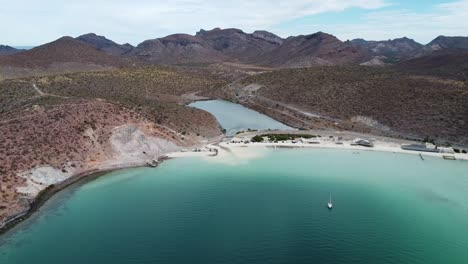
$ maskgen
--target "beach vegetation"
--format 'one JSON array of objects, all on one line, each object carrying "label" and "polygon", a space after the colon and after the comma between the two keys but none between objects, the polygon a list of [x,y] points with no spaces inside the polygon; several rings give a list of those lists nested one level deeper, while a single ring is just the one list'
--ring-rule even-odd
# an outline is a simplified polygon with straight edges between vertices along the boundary
[{"label": "beach vegetation", "polygon": [[255,136],[250,140],[253,142],[257,142],[257,143],[265,141],[264,140],[264,139],[261,135],[257,135]]}]

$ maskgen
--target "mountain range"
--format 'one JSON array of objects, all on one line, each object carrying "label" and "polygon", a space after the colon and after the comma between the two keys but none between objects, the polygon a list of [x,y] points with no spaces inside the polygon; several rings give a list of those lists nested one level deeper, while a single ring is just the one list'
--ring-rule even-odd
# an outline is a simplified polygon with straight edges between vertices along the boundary
[{"label": "mountain range", "polygon": [[[468,37],[453,37],[439,36],[425,46],[406,37],[383,41],[370,41],[362,39],[356,39],[348,41],[342,41],[332,35],[322,32],[306,35],[292,36],[285,39],[266,31],[256,31],[252,33],[246,33],[239,29],[224,29],[216,28],[211,30],[201,30],[194,35],[184,34],[175,34],[160,38],[146,40],[134,47],[129,44],[119,44],[102,36],[91,33],[74,38],[70,37],[63,37],[50,43],[28,50],[19,50],[6,46],[0,46],[0,76],[7,76],[11,69],[56,69],[63,66],[68,72],[90,68],[100,68],[119,67],[140,64],[175,65],[191,65],[230,62],[277,68],[292,68],[325,65],[383,65],[399,63],[409,60],[433,55],[435,52],[439,56],[453,56],[453,54],[468,52]],[[3,70],[7,67],[9,71]]]}]

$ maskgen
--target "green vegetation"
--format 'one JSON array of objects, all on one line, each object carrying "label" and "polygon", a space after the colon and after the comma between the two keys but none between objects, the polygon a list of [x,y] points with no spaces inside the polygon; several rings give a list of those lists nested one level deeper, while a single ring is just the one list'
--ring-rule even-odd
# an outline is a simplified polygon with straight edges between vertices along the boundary
[{"label": "green vegetation", "polygon": [[253,142],[263,142],[264,139],[263,138],[261,135],[257,135],[255,136],[250,140]]}]

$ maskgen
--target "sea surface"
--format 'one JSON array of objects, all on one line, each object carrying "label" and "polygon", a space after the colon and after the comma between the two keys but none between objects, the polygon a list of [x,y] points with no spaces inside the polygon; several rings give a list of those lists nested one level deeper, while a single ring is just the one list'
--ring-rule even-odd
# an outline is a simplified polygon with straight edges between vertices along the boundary
[{"label": "sea surface", "polygon": [[238,104],[233,103],[223,100],[210,100],[208,101],[200,101],[192,103],[189,106],[201,109],[210,112],[217,120],[224,129],[226,129],[226,135],[231,136],[235,135],[237,132],[249,129],[258,130],[265,130],[269,129],[276,130],[291,130],[294,129],[277,121],[267,116]]},{"label": "sea surface", "polygon": [[[142,168],[117,171],[65,190],[54,196],[32,217],[0,237],[0,263],[14,264],[19,263],[205,263],[359,263],[468,264],[468,163],[427,157],[423,162],[419,156],[379,152],[326,149],[267,149],[251,159],[239,160],[235,163],[219,161],[215,162],[207,158],[184,158],[169,160],[156,169]],[[335,207],[329,211],[326,206],[330,193]]]},{"label": "sea surface", "polygon": [[14,48],[18,49],[22,49],[29,50],[34,48],[36,46],[14,46]]}]

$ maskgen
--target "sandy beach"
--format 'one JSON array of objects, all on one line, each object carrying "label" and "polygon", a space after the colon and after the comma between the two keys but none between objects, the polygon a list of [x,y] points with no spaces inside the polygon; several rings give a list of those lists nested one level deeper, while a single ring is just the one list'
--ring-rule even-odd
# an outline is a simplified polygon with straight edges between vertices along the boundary
[{"label": "sandy beach", "polygon": [[[212,161],[236,164],[244,160],[253,159],[256,157],[262,156],[262,152],[272,148],[320,148],[343,149],[361,151],[376,151],[398,153],[405,154],[418,155],[422,158],[426,156],[441,158],[445,156],[453,157],[457,160],[468,160],[468,154],[464,153],[442,153],[426,152],[405,150],[400,147],[405,144],[419,143],[415,142],[383,137],[377,137],[370,135],[365,135],[357,133],[347,133],[335,132],[323,133],[318,139],[319,143],[307,143],[288,141],[273,143],[262,143],[250,142],[251,137],[258,134],[263,134],[260,132],[250,132],[241,134],[236,137],[229,139],[227,138],[216,144],[210,144],[202,148],[198,148],[197,151],[174,152],[166,155],[171,158],[188,157],[204,157]],[[357,138],[371,138],[374,145],[373,147],[366,147],[357,145],[353,145],[353,140]],[[344,137],[338,145],[335,140],[337,136]],[[217,149],[217,155],[213,155],[208,149]]]}]

